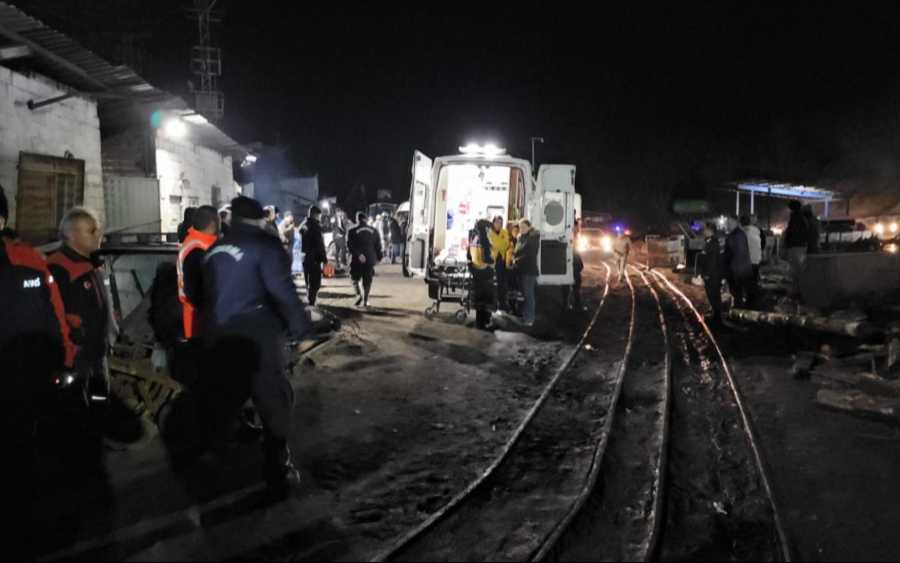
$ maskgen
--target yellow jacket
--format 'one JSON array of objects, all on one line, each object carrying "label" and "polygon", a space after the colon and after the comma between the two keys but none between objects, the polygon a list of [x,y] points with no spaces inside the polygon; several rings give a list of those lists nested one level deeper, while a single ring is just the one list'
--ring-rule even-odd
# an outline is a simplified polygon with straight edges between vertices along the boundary
[{"label": "yellow jacket", "polygon": [[505,229],[501,229],[499,233],[495,232],[493,228],[489,230],[488,234],[495,259],[505,260],[507,254],[511,247],[510,239],[508,231]]}]

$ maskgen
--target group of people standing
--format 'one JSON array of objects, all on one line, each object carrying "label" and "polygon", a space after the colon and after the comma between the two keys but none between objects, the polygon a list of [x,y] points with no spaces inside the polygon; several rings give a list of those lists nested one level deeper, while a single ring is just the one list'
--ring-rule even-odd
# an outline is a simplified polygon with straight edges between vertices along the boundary
[{"label": "group of people standing", "polygon": [[523,296],[522,325],[528,327],[534,326],[536,312],[535,289],[539,275],[538,258],[540,235],[525,218],[512,227],[512,232],[504,228],[505,222],[504,217],[498,216],[491,221],[484,219],[478,221],[469,236],[469,259],[473,285],[473,298],[476,311],[476,327],[482,330],[495,331],[497,326],[492,322],[493,313],[498,310],[504,314],[516,314],[519,291]]},{"label": "group of people standing", "polygon": [[[80,207],[68,210],[60,225],[61,247],[48,258],[23,242],[8,224],[10,210],[4,191],[0,186],[0,368],[3,372],[4,391],[0,396],[0,444],[5,452],[0,477],[5,485],[0,517],[6,551],[11,554],[28,551],[33,526],[29,516],[40,485],[34,461],[39,458],[38,444],[55,447],[54,454],[65,469],[64,478],[69,486],[80,487],[102,480],[104,474],[101,457],[101,434],[110,403],[107,356],[118,329],[102,271],[103,265],[95,256],[100,243],[100,226],[96,216],[90,210]],[[77,417],[69,413],[77,409]]]},{"label": "group of people standing", "polygon": [[[712,310],[711,321],[721,324],[723,315],[722,292],[723,281],[727,282],[736,309],[758,310],[761,306],[761,293],[760,289],[761,269],[770,241],[766,234],[757,224],[755,216],[728,219],[728,227],[723,240],[715,223],[708,224],[705,229],[706,242],[702,271],[706,292]],[[779,251],[791,264],[794,275],[795,290],[799,291],[799,278],[800,270],[808,255],[818,253],[820,249],[820,229],[819,222],[809,205],[803,207],[799,201],[791,201],[789,205],[791,212],[790,224],[784,234]]]},{"label": "group of people standing", "polygon": [[754,218],[744,216],[727,220],[727,230],[723,240],[715,223],[708,223],[705,228],[706,243],[702,271],[706,292],[712,310],[710,321],[715,324],[720,324],[723,320],[723,309],[722,290],[723,280],[727,283],[734,300],[733,307],[739,309],[755,309],[759,307],[760,294],[759,290],[760,270],[767,243],[766,235],[756,224]]}]

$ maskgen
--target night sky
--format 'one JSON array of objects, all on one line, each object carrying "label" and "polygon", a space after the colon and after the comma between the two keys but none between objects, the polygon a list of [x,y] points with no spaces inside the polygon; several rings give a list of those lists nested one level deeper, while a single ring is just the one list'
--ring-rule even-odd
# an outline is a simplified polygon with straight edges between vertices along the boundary
[{"label": "night sky", "polygon": [[[900,6],[888,2],[818,3],[813,9],[761,3],[711,2],[487,2],[420,0],[416,2],[256,2],[220,0],[225,20],[214,29],[214,39],[223,49],[226,116],[220,127],[241,142],[285,143],[299,168],[319,174],[323,192],[341,197],[357,184],[406,192],[413,149],[433,156],[454,153],[461,143],[493,140],[517,156],[530,157],[530,136],[544,136],[546,144],[537,146],[538,162],[573,162],[579,166],[578,184],[590,207],[636,218],[658,217],[674,197],[705,197],[727,181],[754,176],[813,183],[859,193],[896,193],[900,169]],[[190,74],[187,55],[197,32],[182,10],[188,0],[37,0],[13,2],[68,32],[105,55],[122,31],[146,34],[137,40],[149,57],[143,74],[154,83],[182,94]]]}]

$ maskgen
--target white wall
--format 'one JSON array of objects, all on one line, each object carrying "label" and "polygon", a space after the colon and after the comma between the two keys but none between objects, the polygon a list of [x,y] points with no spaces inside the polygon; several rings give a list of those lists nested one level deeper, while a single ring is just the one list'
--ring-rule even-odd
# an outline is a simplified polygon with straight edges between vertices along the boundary
[{"label": "white wall", "polygon": [[[184,209],[191,206],[212,205],[212,186],[221,188],[221,204],[228,203],[236,196],[231,157],[201,146],[194,145],[189,139],[174,140],[158,136],[156,142],[156,161],[157,173],[160,184],[160,205],[163,232],[174,232],[181,221]],[[180,204],[173,201],[173,197],[181,198]]]},{"label": "white wall", "polygon": [[0,67],[0,182],[7,193],[11,209],[11,223],[15,226],[19,151],[59,157],[64,157],[68,150],[75,159],[85,160],[85,205],[95,209],[103,218],[104,210],[101,159],[100,127],[96,103],[88,99],[75,97],[32,111],[25,104],[30,100],[37,102],[66,94],[56,82],[37,75],[30,77]]}]

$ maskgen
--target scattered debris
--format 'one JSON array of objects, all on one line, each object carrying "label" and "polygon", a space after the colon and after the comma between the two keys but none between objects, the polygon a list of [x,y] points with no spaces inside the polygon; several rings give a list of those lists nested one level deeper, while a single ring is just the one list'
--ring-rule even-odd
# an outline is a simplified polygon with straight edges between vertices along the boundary
[{"label": "scattered debris", "polygon": [[859,390],[870,395],[882,397],[900,399],[900,381],[886,379],[874,374],[867,374],[860,375],[857,386]]},{"label": "scattered debris", "polygon": [[796,361],[792,369],[792,374],[795,379],[808,379],[817,359],[816,353],[802,352],[799,353]]},{"label": "scattered debris", "polygon": [[872,418],[896,423],[900,423],[900,399],[880,397],[869,395],[858,390],[841,391],[828,389],[822,389],[817,394],[817,404],[822,407],[866,418]]},{"label": "scattered debris", "polygon": [[855,387],[859,383],[861,376],[853,367],[838,361],[823,364],[817,367],[810,375],[810,379],[813,383],[828,387],[841,388],[850,388]]}]

